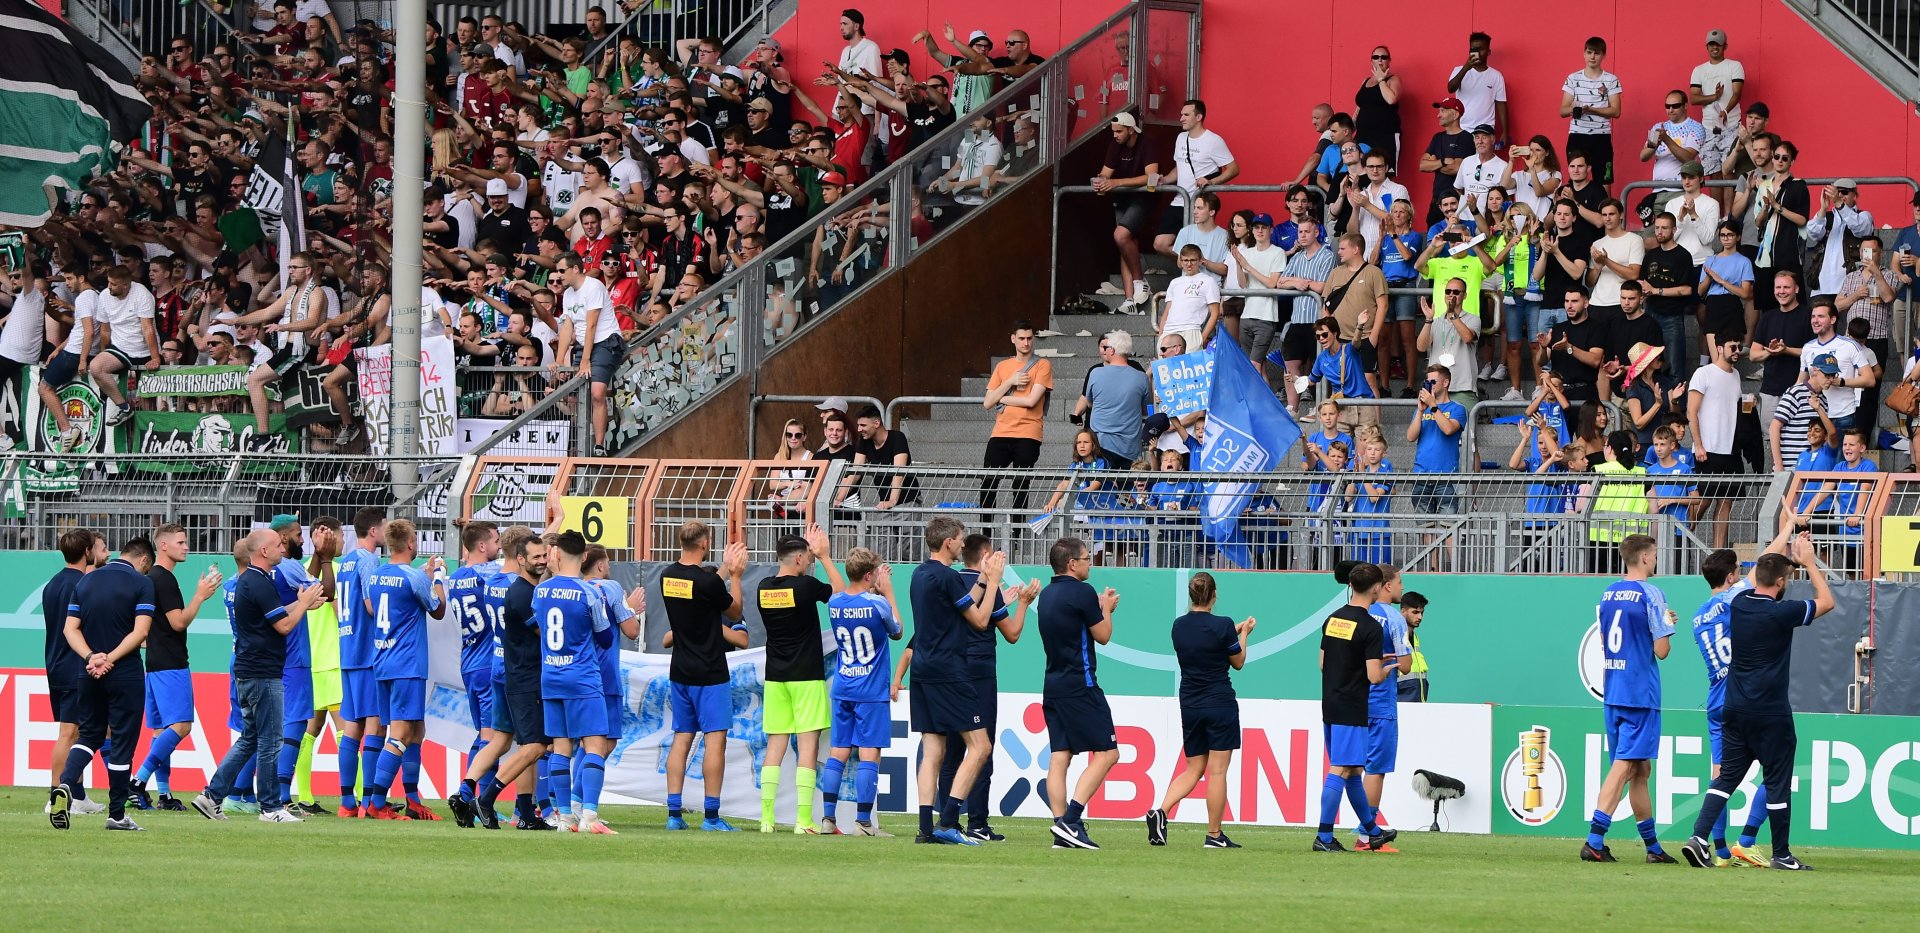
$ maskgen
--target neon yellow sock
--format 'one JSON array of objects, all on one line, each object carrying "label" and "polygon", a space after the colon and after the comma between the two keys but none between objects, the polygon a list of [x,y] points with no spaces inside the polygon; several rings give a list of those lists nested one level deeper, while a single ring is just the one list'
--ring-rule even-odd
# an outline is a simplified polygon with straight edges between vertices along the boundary
[{"label": "neon yellow sock", "polygon": [[293,792],[296,800],[310,805],[316,802],[311,790],[311,765],[316,743],[316,736],[308,734],[303,736],[297,760],[293,786]]},{"label": "neon yellow sock", "polygon": [[800,767],[796,771],[797,801],[797,825],[808,826],[813,824],[813,800],[816,788],[816,769]]},{"label": "neon yellow sock", "polygon": [[764,764],[760,771],[761,791],[761,818],[763,822],[775,822],[775,802],[780,779],[780,767]]}]

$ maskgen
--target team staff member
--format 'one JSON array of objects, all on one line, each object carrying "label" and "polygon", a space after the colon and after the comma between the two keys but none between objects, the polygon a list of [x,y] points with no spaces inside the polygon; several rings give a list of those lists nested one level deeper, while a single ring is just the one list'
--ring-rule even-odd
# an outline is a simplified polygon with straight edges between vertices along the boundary
[{"label": "team staff member", "polygon": [[1348,569],[1347,582],[1351,592],[1348,604],[1333,611],[1324,625],[1320,651],[1322,678],[1323,743],[1329,770],[1323,784],[1318,832],[1311,848],[1315,852],[1346,851],[1332,834],[1343,794],[1355,810],[1364,844],[1358,847],[1363,851],[1398,852],[1381,840],[1365,791],[1362,775],[1368,752],[1368,686],[1383,682],[1389,674],[1383,663],[1384,631],[1369,611],[1384,580],[1379,566],[1362,562]]},{"label": "team staff member", "polygon": [[1657,561],[1657,542],[1650,536],[1635,533],[1622,540],[1619,547],[1626,578],[1609,586],[1600,599],[1598,616],[1603,638],[1606,664],[1603,683],[1606,738],[1613,762],[1600,788],[1589,836],[1580,851],[1581,861],[1616,862],[1603,841],[1623,792],[1628,793],[1641,837],[1647,846],[1647,863],[1670,863],[1677,861],[1664,852],[1657,838],[1650,791],[1651,761],[1658,756],[1661,731],[1661,684],[1657,663],[1668,656],[1676,616],[1667,606],[1663,592],[1649,582]]},{"label": "team staff member", "polygon": [[1216,581],[1204,570],[1189,578],[1190,611],[1172,622],[1171,642],[1180,668],[1180,700],[1185,768],[1171,780],[1160,807],[1147,815],[1149,844],[1163,847],[1167,840],[1168,812],[1191,793],[1204,771],[1207,778],[1208,831],[1204,848],[1240,848],[1221,831],[1227,800],[1228,769],[1241,742],[1239,711],[1228,668],[1239,670],[1245,664],[1247,643],[1256,621],[1251,615],[1236,626],[1230,618],[1212,613],[1217,595]]},{"label": "team staff member", "polygon": [[[991,749],[978,708],[980,701],[966,672],[964,649],[967,630],[984,631],[990,624],[992,600],[987,595],[998,590],[1007,559],[1003,552],[992,552],[982,563],[980,578],[970,587],[952,565],[960,556],[966,527],[952,517],[938,516],[928,522],[924,537],[930,556],[912,572],[910,595],[916,629],[912,667],[911,728],[921,734],[921,758],[918,772],[919,828],[915,843],[978,846],[980,841],[962,833],[959,826],[959,812]],[[948,735],[958,734],[964,746],[964,757],[944,798],[936,799]]]},{"label": "team staff member", "polygon": [[79,680],[72,708],[77,715],[77,741],[68,756],[59,786],[54,791],[49,818],[52,827],[63,830],[69,827],[70,789],[93,757],[90,749],[100,747],[110,734],[118,740],[103,750],[109,777],[108,818],[105,829],[137,832],[142,828],[126,815],[132,752],[137,744],[145,698],[144,669],[138,652],[149,631],[155,610],[152,582],[145,576],[153,561],[153,544],[142,536],[123,543],[120,556],[77,582],[66,614],[65,633],[69,649],[84,661],[84,676]]},{"label": "team staff member", "polygon": [[[74,654],[66,639],[65,623],[74,588],[87,573],[106,562],[108,554],[104,541],[91,530],[74,529],[62,534],[58,543],[65,565],[42,588],[45,641],[44,653],[51,711],[57,726],[56,738],[49,762],[49,772],[58,777],[76,740],[78,715],[74,707],[80,680],[84,675],[84,665]],[[84,814],[98,812],[105,807],[86,799],[83,784],[69,785],[73,811]],[[51,814],[53,799],[58,789],[57,782],[50,790],[46,812]],[[94,752],[90,747],[87,751],[90,758]]]},{"label": "team staff member", "polygon": [[161,526],[154,535],[155,560],[147,575],[154,589],[155,623],[150,626],[146,644],[146,726],[154,731],[147,755],[129,787],[134,806],[145,811],[155,806],[145,785],[150,778],[157,780],[160,810],[185,811],[185,805],[170,794],[171,755],[179,742],[190,734],[194,716],[193,692],[188,660],[186,630],[206,600],[218,590],[223,576],[211,564],[199,578],[192,602],[185,602],[174,571],[188,556],[187,536],[183,526],[173,522]]},{"label": "team staff member", "polygon": [[[1082,816],[1085,806],[1119,757],[1110,706],[1096,680],[1097,654],[1093,646],[1110,642],[1119,594],[1110,587],[1098,592],[1087,583],[1093,556],[1083,540],[1064,536],[1051,545],[1048,558],[1055,577],[1041,593],[1036,615],[1046,661],[1042,706],[1051,748],[1048,776],[1048,795],[1054,817],[1052,829],[1056,847],[1099,849],[1085,828]],[[1067,794],[1067,771],[1074,755],[1087,754],[1087,761],[1070,800]]]},{"label": "team staff member", "polygon": [[726,651],[747,646],[750,634],[742,621],[746,545],[738,541],[727,546],[718,573],[701,565],[711,550],[711,529],[698,520],[685,522],[677,532],[682,556],[662,572],[660,584],[670,626],[670,712],[675,733],[667,765],[668,830],[688,829],[683,817],[682,791],[694,736],[703,735],[705,755],[703,767],[704,792],[702,830],[723,832],[737,831],[719,813],[724,774],[726,734],[733,719]]},{"label": "team staff member", "polygon": [[[470,766],[466,778],[476,781],[498,762],[492,786],[478,789],[477,804],[468,788],[450,802],[458,821],[463,803],[475,807],[479,824],[485,829],[499,829],[494,806],[503,787],[521,777],[515,805],[517,830],[550,831],[556,827],[540,818],[532,788],[535,782],[531,778],[548,753],[549,738],[544,729],[543,700],[540,685],[541,649],[540,631],[533,623],[532,597],[547,568],[547,547],[543,539],[524,526],[514,526],[501,535],[504,562],[501,576],[489,582],[490,589],[504,585],[499,618],[494,627],[501,661],[495,683],[503,686],[494,707],[493,739]],[[509,755],[506,751],[517,741],[518,745]]]},{"label": "team staff member", "polygon": [[1399,702],[1426,702],[1430,694],[1430,670],[1424,653],[1420,649],[1420,640],[1417,631],[1423,620],[1425,610],[1428,606],[1428,597],[1416,591],[1408,591],[1402,594],[1400,601],[1400,611],[1406,623],[1409,650],[1408,665],[1400,674],[1397,683]]},{"label": "team staff member", "polygon": [[[1685,859],[1695,867],[1713,867],[1712,854],[1705,839],[1754,760],[1759,762],[1766,787],[1774,870],[1809,870],[1789,848],[1791,787],[1797,742],[1787,690],[1794,630],[1833,610],[1835,603],[1809,534],[1802,533],[1793,540],[1790,557],[1776,553],[1763,554],[1755,565],[1752,589],[1733,598],[1729,618],[1733,645],[1722,725],[1722,767],[1705,796],[1690,839],[1683,848]],[[1783,600],[1784,589],[1795,565],[1804,568],[1816,594],[1813,600]]]},{"label": "team staff member", "polygon": [[[767,639],[766,681],[762,721],[768,743],[760,773],[761,801],[760,832],[771,833],[775,828],[774,806],[781,778],[780,771],[790,736],[794,737],[798,755],[795,780],[797,793],[796,834],[819,834],[812,815],[816,783],[820,734],[831,724],[818,610],[845,588],[845,580],[831,557],[829,537],[816,526],[809,526],[805,537],[785,536],[777,544],[779,573],[760,582],[755,598]],[[824,583],[810,575],[816,559],[824,567],[829,581]],[[835,768],[829,776],[838,780],[842,770]]]}]

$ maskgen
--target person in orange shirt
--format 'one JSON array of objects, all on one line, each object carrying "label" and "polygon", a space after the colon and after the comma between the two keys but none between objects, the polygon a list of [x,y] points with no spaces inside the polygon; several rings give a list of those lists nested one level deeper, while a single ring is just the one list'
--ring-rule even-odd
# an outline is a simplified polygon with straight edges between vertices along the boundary
[{"label": "person in orange shirt", "polygon": [[[990,471],[1006,467],[1029,468],[1038,462],[1044,430],[1044,416],[1053,381],[1052,363],[1034,355],[1035,327],[1023,318],[1013,323],[1009,337],[1015,354],[994,366],[983,402],[984,409],[997,410],[993,432],[987,444],[983,466]],[[998,482],[990,474],[983,482],[980,505],[984,509],[994,509]],[[1014,481],[1013,508],[1017,511],[1025,510],[1027,503],[1027,480]]]}]

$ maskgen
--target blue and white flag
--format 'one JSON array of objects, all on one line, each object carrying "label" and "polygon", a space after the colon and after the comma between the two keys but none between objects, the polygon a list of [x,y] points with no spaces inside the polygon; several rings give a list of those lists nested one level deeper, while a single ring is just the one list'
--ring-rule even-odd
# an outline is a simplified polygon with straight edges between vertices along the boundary
[{"label": "blue and white flag", "polygon": [[[1215,360],[1206,421],[1204,444],[1194,471],[1231,474],[1270,472],[1278,469],[1288,452],[1300,440],[1302,432],[1296,420],[1274,394],[1234,339],[1223,339],[1224,330],[1217,331],[1209,349]],[[1258,488],[1257,482],[1211,482],[1203,506],[1204,527],[1208,538],[1223,545],[1222,553],[1242,567],[1249,563],[1244,546],[1239,543],[1238,523],[1242,512]]]}]

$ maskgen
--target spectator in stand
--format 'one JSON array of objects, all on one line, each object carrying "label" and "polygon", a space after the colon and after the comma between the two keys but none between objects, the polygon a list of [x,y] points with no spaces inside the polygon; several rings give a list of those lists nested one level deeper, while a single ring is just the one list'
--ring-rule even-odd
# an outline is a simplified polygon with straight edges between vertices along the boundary
[{"label": "spectator in stand", "polygon": [[1505,343],[1500,367],[1488,373],[1491,380],[1506,378],[1510,383],[1502,401],[1523,400],[1521,385],[1523,372],[1531,372],[1536,382],[1540,376],[1532,352],[1534,338],[1543,331],[1540,320],[1542,277],[1546,267],[1541,252],[1538,223],[1527,205],[1518,204],[1508,213],[1509,222],[1496,231],[1492,240],[1478,252],[1488,273],[1496,278],[1504,287],[1502,315],[1505,321]]},{"label": "spectator in stand", "polygon": [[1221,206],[1219,197],[1212,192],[1201,192],[1193,197],[1192,222],[1180,230],[1174,245],[1176,254],[1183,253],[1186,246],[1193,245],[1199,248],[1202,256],[1201,270],[1215,277],[1217,282],[1224,282],[1228,270],[1230,238],[1228,230],[1218,225],[1216,219]]},{"label": "spectator in stand", "polygon": [[875,120],[869,108],[863,109],[860,97],[844,89],[851,86],[850,72],[835,69],[822,77],[829,83],[844,90],[835,100],[831,114],[821,110],[808,94],[797,95],[799,102],[822,125],[827,127],[833,135],[832,160],[834,165],[842,167],[850,183],[856,186],[867,178],[869,160],[862,160],[873,137]]},{"label": "spectator in stand", "polygon": [[[980,502],[982,509],[995,508],[997,482],[991,473],[998,470],[1031,468],[1038,462],[1044,434],[1046,406],[1053,384],[1052,362],[1034,355],[1035,328],[1024,319],[1014,322],[1009,336],[1015,354],[994,366],[981,407],[996,412],[992,435],[988,438],[983,467],[989,474],[982,487]],[[1018,512],[1026,509],[1026,481],[1016,479],[1012,508]]]},{"label": "spectator in stand", "polygon": [[1448,195],[1457,194],[1455,180],[1462,162],[1474,152],[1473,136],[1461,127],[1461,115],[1465,106],[1458,98],[1449,96],[1433,104],[1440,129],[1434,134],[1421,158],[1419,171],[1434,175],[1431,198],[1425,222],[1429,227],[1441,220],[1440,204]]},{"label": "spectator in stand", "polygon": [[[1884,362],[1890,350],[1891,310],[1896,294],[1893,275],[1882,264],[1882,247],[1878,238],[1868,237],[1856,245],[1857,256],[1834,298],[1835,309],[1842,314],[1850,333],[1856,322],[1864,323],[1867,333],[1859,341],[1873,361]],[[1863,415],[1862,424],[1872,428],[1877,420],[1880,401],[1879,381],[1876,377],[1861,388],[1859,410]]]},{"label": "spectator in stand", "polygon": [[[1839,438],[1839,431],[1826,409],[1825,394],[1837,376],[1839,367],[1836,361],[1830,365],[1819,363],[1807,367],[1805,380],[1792,386],[1779,400],[1768,423],[1769,446],[1772,472],[1778,473],[1787,468],[1821,470],[1830,468],[1835,458],[1830,444]],[[1810,450],[1827,452],[1825,462],[1806,462],[1802,455]]]},{"label": "spectator in stand", "polygon": [[852,463],[856,454],[852,439],[853,434],[848,414],[842,410],[831,410],[823,413],[823,444],[815,453],[814,459],[829,460],[838,460]]},{"label": "spectator in stand", "polygon": [[[1792,167],[1797,159],[1797,147],[1787,140],[1779,139],[1772,143],[1770,155],[1772,175],[1755,180],[1748,193],[1758,202],[1752,213],[1752,223],[1756,231],[1757,245],[1753,258],[1757,281],[1773,281],[1777,272],[1791,271],[1799,284],[1802,269],[1801,230],[1810,220],[1810,193],[1805,182],[1792,176]],[[1774,296],[1763,294],[1755,299],[1756,309],[1761,311],[1777,308]]]},{"label": "spectator in stand", "polygon": [[[1711,363],[1696,370],[1690,380],[1687,407],[1688,421],[1693,427],[1695,472],[1702,476],[1741,474],[1740,458],[1734,455],[1736,427],[1741,403],[1741,379],[1734,367],[1743,334],[1714,335]],[[1701,484],[1702,518],[1711,512],[1714,525],[1712,539],[1716,549],[1726,546],[1732,498],[1739,488],[1709,481]]]},{"label": "spectator in stand", "polygon": [[[1423,365],[1415,344],[1420,314],[1417,296],[1389,295],[1389,317],[1392,327],[1384,332],[1385,340],[1381,348],[1384,358],[1380,371],[1382,397],[1392,396],[1392,380],[1396,367],[1408,383],[1407,391],[1411,392]],[[1413,227],[1413,208],[1409,199],[1394,202],[1385,225],[1377,261],[1389,289],[1417,287],[1419,275],[1414,263],[1424,250],[1425,237]]]},{"label": "spectator in stand", "polygon": [[[1684,380],[1694,367],[1688,353],[1687,322],[1695,318],[1697,304],[1695,297],[1699,277],[1693,252],[1676,241],[1678,222],[1670,210],[1656,216],[1652,225],[1655,241],[1646,249],[1639,285],[1651,318],[1663,336],[1666,368],[1676,378]],[[1668,204],[1670,208],[1679,208],[1683,202],[1678,197]],[[1713,205],[1710,198],[1699,197],[1696,204]],[[1623,311],[1625,302],[1625,283],[1623,283]]]},{"label": "spectator in stand", "polygon": [[[1069,420],[1076,425],[1083,424],[1094,433],[1104,455],[1114,462],[1132,462],[1139,454],[1143,443],[1142,432],[1145,415],[1152,401],[1151,383],[1147,375],[1130,360],[1133,335],[1122,329],[1103,335],[1099,343],[1100,364],[1089,371],[1080,397]],[[1176,343],[1178,338],[1170,336],[1162,339]]]},{"label": "spectator in stand", "polygon": [[1621,292],[1622,303],[1618,318],[1609,325],[1606,349],[1606,360],[1602,367],[1603,379],[1607,384],[1612,397],[1624,394],[1625,387],[1614,386],[1623,376],[1633,359],[1632,348],[1641,343],[1664,348],[1662,327],[1649,313],[1645,288],[1639,280],[1622,283]]},{"label": "spectator in stand", "polygon": [[[1154,243],[1155,252],[1174,257],[1177,236],[1190,217],[1192,200],[1204,187],[1231,183],[1240,174],[1240,168],[1224,140],[1206,127],[1206,106],[1203,100],[1189,99],[1182,104],[1180,115],[1181,133],[1176,136],[1173,159],[1176,169],[1176,190],[1172,202],[1162,216]],[[1136,294],[1137,302],[1145,299]]]},{"label": "spectator in stand", "polygon": [[155,304],[153,293],[144,285],[136,281],[134,271],[126,265],[116,265],[107,271],[107,288],[98,295],[93,313],[96,327],[104,327],[106,340],[95,342],[98,349],[87,366],[94,383],[107,398],[103,418],[108,427],[119,425],[133,416],[132,404],[119,385],[119,374],[159,368],[159,342],[154,322]]},{"label": "spectator in stand", "polygon": [[1397,166],[1401,129],[1398,102],[1401,91],[1399,76],[1392,71],[1390,50],[1385,46],[1377,46],[1371,51],[1369,75],[1355,94],[1355,138],[1371,152],[1380,153],[1388,166]]},{"label": "spectator in stand", "polygon": [[[1428,369],[1445,368],[1448,372],[1449,400],[1465,408],[1480,401],[1476,386],[1476,359],[1474,347],[1479,335],[1480,315],[1463,305],[1468,285],[1464,279],[1452,277],[1442,281],[1443,311],[1439,311],[1422,296],[1421,300],[1424,322],[1417,338],[1417,347],[1436,362]],[[1417,439],[1410,434],[1409,441]],[[1455,420],[1465,421],[1463,416]]]},{"label": "spectator in stand", "polygon": [[1363,160],[1367,181],[1365,188],[1347,188],[1345,200],[1350,205],[1357,223],[1356,232],[1364,238],[1366,256],[1377,255],[1381,240],[1381,233],[1392,205],[1397,200],[1410,200],[1410,194],[1404,186],[1387,178],[1391,164],[1389,156],[1379,149],[1366,154]]},{"label": "spectator in stand", "polygon": [[1680,246],[1687,250],[1696,269],[1718,250],[1717,231],[1722,216],[1719,201],[1704,191],[1704,181],[1707,170],[1699,161],[1690,161],[1681,167],[1681,193],[1667,203],[1667,212],[1675,216],[1677,229],[1675,237]]},{"label": "spectator in stand", "polygon": [[1486,33],[1477,32],[1470,34],[1468,52],[1464,63],[1452,70],[1446,87],[1448,94],[1462,102],[1461,121],[1466,126],[1490,125],[1503,132],[1510,130],[1507,112],[1507,89],[1503,74],[1490,66],[1491,38]]},{"label": "spectator in stand", "polygon": [[1602,233],[1591,247],[1591,263],[1586,275],[1586,284],[1591,288],[1590,312],[1601,321],[1609,324],[1618,317],[1620,284],[1627,281],[1641,278],[1646,242],[1639,236],[1624,229],[1625,207],[1618,199],[1609,198],[1601,204]]},{"label": "spectator in stand", "polygon": [[1851,178],[1839,178],[1822,190],[1819,211],[1808,219],[1805,228],[1809,256],[1817,261],[1817,269],[1809,271],[1808,278],[1813,283],[1812,294],[1817,297],[1837,295],[1853,263],[1852,248],[1856,241],[1873,236],[1875,229],[1872,214],[1858,207],[1857,185]]},{"label": "spectator in stand", "polygon": [[1321,202],[1316,190],[1303,184],[1294,184],[1287,192],[1288,219],[1275,225],[1273,239],[1278,246],[1292,255],[1299,245],[1299,229],[1301,224],[1310,219],[1314,221],[1316,237],[1323,245],[1326,240],[1326,232],[1320,221],[1323,212]]},{"label": "spectator in stand", "polygon": [[1295,386],[1295,379],[1304,374],[1315,357],[1312,327],[1324,315],[1321,288],[1332,273],[1336,261],[1335,250],[1322,246],[1317,223],[1311,217],[1298,220],[1297,236],[1302,244],[1290,256],[1284,273],[1278,281],[1278,288],[1302,292],[1293,298],[1290,322],[1281,335],[1281,353],[1288,377],[1282,382],[1290,408],[1299,408],[1300,396]]},{"label": "spectator in stand", "polygon": [[[841,37],[845,44],[839,53],[838,71],[875,75],[882,74],[881,53],[878,44],[866,35],[864,14],[856,8],[849,8],[842,11],[839,23]],[[845,103],[858,108],[860,103],[842,87],[834,102],[836,108]],[[818,86],[829,86],[833,83],[824,76],[814,82]],[[810,102],[808,95],[800,94],[803,104]],[[871,115],[870,108],[857,111]],[[857,170],[859,166],[845,166]]]},{"label": "spectator in stand", "polygon": [[1755,144],[1764,137],[1769,147],[1778,139],[1766,129],[1770,121],[1770,110],[1764,102],[1757,101],[1747,107],[1739,123],[1732,150],[1723,164],[1719,177],[1736,181],[1757,170],[1769,170],[1770,148],[1765,152],[1755,151]]},{"label": "spectator in stand", "polygon": [[559,335],[559,349],[554,362],[557,382],[559,366],[578,365],[577,377],[590,380],[592,439],[596,456],[606,456],[605,438],[608,420],[606,400],[608,388],[623,351],[615,315],[604,284],[590,273],[590,268],[578,254],[569,253],[562,257],[559,270],[565,289],[561,299],[563,322]]},{"label": "spectator in stand", "polygon": [[1911,305],[1916,296],[1915,280],[1920,277],[1920,192],[1916,192],[1912,200],[1912,216],[1914,223],[1896,232],[1892,249],[1893,259],[1888,270],[1899,285],[1900,297]]},{"label": "spectator in stand", "polygon": [[[854,445],[855,454],[852,463],[856,465],[868,464],[903,468],[912,464],[907,436],[902,431],[885,428],[879,409],[867,404],[856,415],[857,440]],[[898,473],[877,485],[871,507],[882,511],[918,501],[917,482],[905,473]],[[836,506],[841,505],[853,489],[857,480],[850,476],[843,484]]]},{"label": "spectator in stand", "polygon": [[[1330,385],[1332,395],[1323,405],[1336,399],[1371,399],[1376,398],[1367,378],[1369,374],[1353,346],[1340,338],[1341,324],[1333,317],[1325,317],[1316,323],[1314,332],[1317,343],[1317,355],[1310,375],[1317,381],[1322,381]],[[1368,407],[1359,410],[1359,419],[1365,421],[1371,416],[1372,423],[1377,423],[1378,414],[1376,409]]]},{"label": "spectator in stand", "polygon": [[1179,260],[1180,275],[1171,281],[1166,291],[1166,302],[1162,319],[1156,322],[1156,330],[1159,335],[1178,334],[1188,348],[1204,348],[1210,340],[1222,314],[1219,279],[1204,270],[1201,247],[1188,243],[1181,248]]},{"label": "spectator in stand", "polygon": [[[1254,242],[1251,248],[1230,247],[1229,254],[1245,287],[1249,289],[1276,289],[1288,258],[1285,251],[1272,243],[1273,217],[1264,213],[1253,214],[1249,222]],[[1269,376],[1267,356],[1275,346],[1280,325],[1279,299],[1271,296],[1248,296],[1242,308],[1238,339],[1246,354],[1264,376]]]},{"label": "spectator in stand", "polygon": [[1705,145],[1706,133],[1701,124],[1688,115],[1690,97],[1684,90],[1670,90],[1665,97],[1666,120],[1653,126],[1647,134],[1647,140],[1640,153],[1640,162],[1653,161],[1652,179],[1656,181],[1675,181],[1679,179],[1681,166],[1688,162],[1697,160],[1701,148]]},{"label": "spectator in stand", "polygon": [[1614,152],[1612,136],[1612,122],[1621,116],[1622,86],[1618,77],[1602,67],[1607,47],[1603,37],[1595,36],[1586,40],[1583,51],[1585,61],[1583,69],[1570,74],[1563,85],[1559,115],[1570,118],[1566,148],[1568,152],[1579,150],[1588,155],[1597,179],[1604,183],[1612,183]]},{"label": "spectator in stand", "polygon": [[1800,358],[1803,346],[1815,338],[1811,313],[1801,300],[1799,273],[1790,270],[1779,270],[1768,276],[1774,301],[1773,309],[1759,314],[1748,352],[1752,360],[1763,363],[1760,391],[1760,421],[1771,421],[1778,399],[1798,380],[1802,368]]},{"label": "spectator in stand", "polygon": [[1594,403],[1601,399],[1600,368],[1605,362],[1605,349],[1610,338],[1608,326],[1590,316],[1586,292],[1577,285],[1571,285],[1563,293],[1566,319],[1555,324],[1538,339],[1541,349],[1548,354],[1549,367],[1561,380],[1560,392],[1568,401]]},{"label": "spectator in stand", "polygon": [[[1740,232],[1732,222],[1722,222],[1717,231],[1719,249],[1701,265],[1697,290],[1703,297],[1700,323],[1702,351],[1708,348],[1706,334],[1744,332],[1745,305],[1752,300],[1754,289],[1754,271],[1750,260],[1739,251]],[[1703,366],[1710,356],[1703,351],[1700,358]]]},{"label": "spectator in stand", "polygon": [[1527,205],[1533,217],[1544,223],[1550,217],[1556,194],[1561,188],[1562,176],[1559,158],[1550,141],[1544,136],[1535,135],[1525,146],[1515,146],[1510,152],[1506,172],[1496,185],[1511,192],[1517,204]]},{"label": "spectator in stand", "polygon": [[933,190],[951,195],[954,202],[971,206],[981,205],[992,191],[995,170],[1001,161],[1004,147],[993,129],[993,117],[980,112],[973,117],[965,134],[960,141],[950,169],[930,186]]},{"label": "spectator in stand", "polygon": [[1338,240],[1336,251],[1339,263],[1315,289],[1321,294],[1330,316],[1338,320],[1341,341],[1349,345],[1359,360],[1366,380],[1373,388],[1373,395],[1378,398],[1378,348],[1388,316],[1389,299],[1386,280],[1380,268],[1368,260],[1369,253],[1360,234],[1347,233]]},{"label": "spectator in stand", "polygon": [[1872,384],[1873,378],[1868,358],[1863,347],[1837,330],[1838,315],[1832,298],[1824,296],[1813,298],[1809,319],[1814,337],[1804,344],[1799,355],[1800,379],[1804,380],[1804,372],[1818,362],[1832,361],[1836,367],[1834,385],[1825,392],[1826,410],[1837,428],[1844,430],[1853,426],[1860,401],[1860,389]]},{"label": "spectator in stand", "polygon": [[1114,246],[1119,249],[1119,294],[1124,297],[1118,312],[1126,315],[1143,302],[1149,287],[1140,265],[1140,236],[1154,220],[1154,187],[1160,176],[1160,167],[1140,134],[1140,124],[1131,113],[1116,113],[1110,124],[1114,137],[1106,146],[1106,157],[1100,161],[1100,174],[1092,179],[1092,188],[1104,196],[1114,197]]},{"label": "spectator in stand", "polygon": [[1706,140],[1698,158],[1707,172],[1718,174],[1736,145],[1742,120],[1740,105],[1745,81],[1744,68],[1740,62],[1725,57],[1727,35],[1722,29],[1712,29],[1706,36],[1707,60],[1693,69],[1689,86],[1689,102],[1702,108],[1701,122],[1706,132]]},{"label": "spectator in stand", "polygon": [[940,49],[929,31],[920,30],[911,41],[922,43],[930,57],[941,66],[953,72],[952,106],[956,116],[965,116],[980,108],[996,91],[991,60],[993,41],[985,30],[973,30],[963,48],[952,25],[947,23],[943,34],[955,52],[950,54]]},{"label": "spectator in stand", "polygon": [[1491,124],[1478,124],[1473,129],[1474,153],[1461,161],[1453,185],[1459,193],[1463,212],[1478,213],[1485,205],[1485,196],[1489,189],[1501,186],[1508,173],[1508,163],[1495,153],[1496,132]]},{"label": "spectator in stand", "polygon": [[1288,182],[1292,185],[1305,185],[1313,182],[1315,171],[1324,156],[1326,150],[1333,145],[1330,127],[1331,119],[1335,112],[1331,104],[1323,102],[1315,106],[1311,113],[1311,124],[1313,131],[1317,134],[1314,149],[1296,176]]},{"label": "spectator in stand", "polygon": [[[1417,445],[1413,472],[1417,474],[1452,474],[1460,471],[1461,433],[1467,423],[1467,409],[1460,403],[1452,400],[1449,367],[1436,363],[1428,367],[1426,380],[1417,396],[1418,408],[1406,431],[1406,441]],[[1412,481],[1412,504],[1415,512],[1433,517],[1460,513],[1461,503],[1453,483],[1428,479]],[[1446,553],[1452,554],[1453,544],[1450,537]],[[1469,355],[1466,372],[1472,372]]]},{"label": "spectator in stand", "polygon": [[1334,195],[1342,177],[1350,173],[1343,166],[1347,148],[1350,144],[1356,155],[1366,152],[1367,148],[1354,142],[1354,125],[1352,117],[1343,112],[1333,114],[1329,122],[1328,129],[1330,145],[1323,151],[1321,159],[1315,169],[1315,184],[1324,191]]}]

